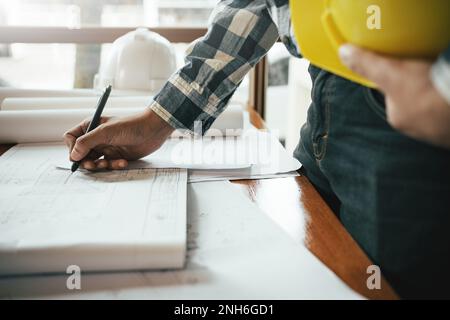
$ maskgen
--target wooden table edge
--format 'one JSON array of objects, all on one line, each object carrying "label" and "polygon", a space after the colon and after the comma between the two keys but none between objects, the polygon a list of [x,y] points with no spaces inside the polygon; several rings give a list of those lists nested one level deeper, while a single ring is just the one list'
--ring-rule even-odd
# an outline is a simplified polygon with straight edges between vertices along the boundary
[{"label": "wooden table edge", "polygon": [[[367,270],[373,263],[364,252],[348,232],[306,176],[302,175],[299,171],[300,176],[293,178],[281,178],[287,180],[295,180],[298,190],[298,200],[302,205],[308,220],[305,244],[307,248],[342,280],[351,288],[365,297],[370,299],[381,300],[396,300],[400,298],[383,276],[381,278],[381,289],[369,289],[367,285],[367,280],[370,275]],[[259,204],[254,195],[258,192],[254,190],[256,183],[264,184],[264,181],[252,180],[241,180],[232,182],[245,185],[248,190],[250,198],[258,205]],[[266,129],[265,123],[258,113],[254,110],[249,108],[248,110],[252,124],[258,129],[262,130]]]}]

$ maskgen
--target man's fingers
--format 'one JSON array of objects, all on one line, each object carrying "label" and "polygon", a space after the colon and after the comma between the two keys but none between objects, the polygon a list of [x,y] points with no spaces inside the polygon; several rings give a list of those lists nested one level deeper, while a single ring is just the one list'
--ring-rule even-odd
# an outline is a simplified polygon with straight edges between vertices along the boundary
[{"label": "man's fingers", "polygon": [[64,134],[64,139],[65,143],[69,149],[69,153],[71,153],[77,139],[79,137],[85,134],[89,125],[90,121],[91,120],[85,119],[82,123],[71,129]]},{"label": "man's fingers", "polygon": [[94,160],[88,159],[90,160],[83,160],[81,163],[81,167],[87,170],[92,171],[104,170],[109,168],[109,163],[107,160],[103,159]]},{"label": "man's fingers", "polygon": [[397,73],[394,71],[400,67],[399,61],[396,59],[385,57],[367,50],[365,50],[349,44],[345,44],[339,48],[339,53],[342,63],[354,72],[370,80],[378,85],[378,87],[382,89],[389,88],[392,78]]},{"label": "man's fingers", "polygon": [[96,165],[94,161],[92,160],[85,160],[81,162],[80,166],[85,169],[91,171],[95,170],[96,169]]},{"label": "man's fingers", "polygon": [[96,167],[97,169],[102,170],[107,169],[109,167],[109,163],[108,160],[102,159],[100,159],[95,161]]},{"label": "man's fingers", "polygon": [[128,166],[128,161],[124,159],[107,160],[105,159],[92,160],[88,159],[90,160],[83,160],[81,163],[81,167],[87,170],[92,171],[96,171],[108,169],[113,170],[122,170],[127,168]]},{"label": "man's fingers", "polygon": [[128,165],[128,161],[124,159],[118,159],[116,160],[109,160],[109,169],[116,170],[121,170],[126,169]]},{"label": "man's fingers", "polygon": [[[89,119],[85,119],[84,121],[75,127],[67,131],[64,135],[64,141],[68,148],[69,148],[69,152],[71,153],[77,139],[78,138],[84,135],[87,131],[91,120]],[[110,120],[110,117],[102,117],[100,123],[101,124],[102,124]]]},{"label": "man's fingers", "polygon": [[64,141],[69,150],[69,154],[70,154],[76,141],[76,138],[68,132],[67,131],[64,135]]},{"label": "man's fingers", "polygon": [[81,126],[78,126],[68,131],[64,134],[64,141],[68,148],[69,148],[69,152],[71,152],[75,144],[76,140],[79,136],[83,135],[82,131]]},{"label": "man's fingers", "polygon": [[85,160],[94,160],[98,159],[103,156],[101,149],[97,151],[97,150],[94,149],[90,151],[87,156],[84,157]]},{"label": "man's fingers", "polygon": [[103,131],[105,131],[103,126],[101,125],[94,130],[81,136],[77,138],[75,143],[71,152],[71,157],[70,155],[72,161],[79,161],[86,157],[92,149],[99,145],[107,144],[108,135]]}]

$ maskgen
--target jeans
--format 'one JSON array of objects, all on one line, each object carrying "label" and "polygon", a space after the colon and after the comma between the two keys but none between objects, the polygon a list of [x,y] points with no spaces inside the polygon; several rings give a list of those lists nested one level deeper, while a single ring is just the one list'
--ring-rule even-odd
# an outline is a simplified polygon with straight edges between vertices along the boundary
[{"label": "jeans", "polygon": [[380,266],[382,273],[402,298],[450,298],[450,151],[409,138],[393,129],[387,122],[383,97],[377,91],[361,86],[315,67],[311,66],[310,71],[313,82],[312,103],[308,111],[308,120],[301,130],[301,139],[293,155],[304,165],[304,172],[339,218],[343,225],[375,264]]}]

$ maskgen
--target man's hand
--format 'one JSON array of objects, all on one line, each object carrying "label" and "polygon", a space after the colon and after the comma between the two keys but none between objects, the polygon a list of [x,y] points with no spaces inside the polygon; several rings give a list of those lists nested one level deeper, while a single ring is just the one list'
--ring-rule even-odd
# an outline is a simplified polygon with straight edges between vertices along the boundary
[{"label": "man's hand", "polygon": [[[90,170],[105,169],[125,169],[128,165],[128,160],[136,160],[150,154],[155,151],[161,146],[174,130],[173,128],[151,110],[147,110],[141,114],[131,117],[115,119],[113,118],[102,118],[101,125],[94,130],[86,134],[87,129],[89,124],[89,120],[85,121],[76,127],[65,133],[64,138],[66,144],[69,148],[71,161],[82,161],[81,166],[86,169]],[[103,155],[105,159],[100,159]]]},{"label": "man's hand", "polygon": [[340,48],[339,54],[343,63],[356,73],[361,75],[375,83],[386,96],[386,106],[387,118],[392,127],[411,137],[443,147],[450,148],[450,106],[435,88],[430,78],[431,61],[419,60],[398,59],[387,57],[350,45],[345,45]]}]

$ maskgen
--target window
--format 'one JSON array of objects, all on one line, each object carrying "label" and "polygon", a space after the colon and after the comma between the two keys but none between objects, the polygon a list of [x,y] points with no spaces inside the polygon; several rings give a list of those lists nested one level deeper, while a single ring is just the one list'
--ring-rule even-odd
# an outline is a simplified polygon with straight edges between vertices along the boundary
[{"label": "window", "polygon": [[[8,32],[3,27],[30,27],[31,33],[40,31],[34,31],[34,27],[60,27],[74,29],[89,27],[101,28],[120,27],[136,28],[137,26],[156,27],[205,27],[216,1],[206,0],[52,0],[0,0],[0,39],[2,32]],[[2,44],[0,40],[0,86],[12,86],[20,88],[51,88],[56,89],[87,88],[92,87],[94,75],[98,72],[102,57],[107,56],[111,44],[66,44],[52,43],[51,35],[48,35],[48,44],[17,43],[9,44]],[[177,49],[179,64],[182,64],[186,44],[177,44]]]},{"label": "window", "polygon": [[173,27],[201,26],[205,28],[209,16],[216,4],[216,0],[0,0],[0,25],[19,26],[54,26],[74,28],[85,27],[133,27],[137,26],[158,27],[168,26]]}]

